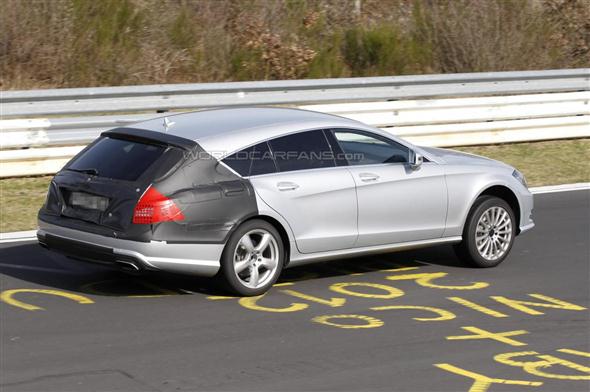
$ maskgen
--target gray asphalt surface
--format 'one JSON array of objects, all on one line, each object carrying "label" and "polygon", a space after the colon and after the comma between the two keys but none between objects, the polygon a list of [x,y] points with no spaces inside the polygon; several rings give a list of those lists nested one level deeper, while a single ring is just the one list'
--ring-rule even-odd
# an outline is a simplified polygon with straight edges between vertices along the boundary
[{"label": "gray asphalt surface", "polygon": [[[296,268],[285,273],[281,284],[261,299],[248,301],[223,297],[209,281],[168,275],[131,276],[55,256],[33,243],[8,244],[0,247],[1,329],[0,391],[206,391],[210,390],[293,391],[311,390],[454,391],[560,391],[589,391],[590,383],[590,326],[589,309],[590,253],[590,194],[587,190],[535,196],[535,229],[518,238],[509,258],[497,269],[462,268],[449,247],[345,260]],[[447,337],[476,335],[463,327],[475,327],[495,334],[513,332],[492,338],[451,339]],[[487,383],[485,377],[526,382],[518,384]],[[410,305],[436,309],[379,309],[372,308]],[[506,299],[540,303],[551,306],[506,304]],[[466,306],[465,300],[488,308],[485,312]],[[53,290],[49,293],[10,291],[18,289]],[[519,356],[497,355],[526,352]],[[526,369],[517,362],[528,362]],[[353,315],[339,318],[333,315]]]}]

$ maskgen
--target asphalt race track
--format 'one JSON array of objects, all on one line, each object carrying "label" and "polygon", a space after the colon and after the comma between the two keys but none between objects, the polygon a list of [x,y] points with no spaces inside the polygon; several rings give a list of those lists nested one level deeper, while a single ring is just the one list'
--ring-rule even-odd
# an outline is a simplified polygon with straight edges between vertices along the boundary
[{"label": "asphalt race track", "polygon": [[536,195],[534,216],[538,227],[518,238],[510,257],[496,269],[473,269],[461,267],[449,247],[329,262],[289,270],[271,292],[261,298],[244,299],[225,297],[209,281],[175,276],[131,276],[53,255],[32,242],[4,244],[0,250],[1,314],[1,391],[207,391],[211,390],[284,391],[322,390],[389,391],[590,391],[590,293],[590,194],[588,190]]}]

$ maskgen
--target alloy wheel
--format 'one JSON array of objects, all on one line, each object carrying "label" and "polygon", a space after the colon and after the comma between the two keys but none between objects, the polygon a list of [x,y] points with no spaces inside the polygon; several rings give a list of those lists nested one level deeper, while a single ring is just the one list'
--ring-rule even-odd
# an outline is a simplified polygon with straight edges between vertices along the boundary
[{"label": "alloy wheel", "polygon": [[275,274],[278,268],[279,260],[279,248],[276,240],[271,233],[263,229],[255,229],[244,234],[238,242],[234,252],[233,261],[234,271],[238,279],[244,286],[255,289],[264,286]]},{"label": "alloy wheel", "polygon": [[477,249],[480,255],[486,260],[493,261],[502,257],[510,247],[513,235],[512,226],[512,220],[510,214],[503,208],[499,206],[495,206],[485,210],[479,219],[476,227],[475,240]]}]

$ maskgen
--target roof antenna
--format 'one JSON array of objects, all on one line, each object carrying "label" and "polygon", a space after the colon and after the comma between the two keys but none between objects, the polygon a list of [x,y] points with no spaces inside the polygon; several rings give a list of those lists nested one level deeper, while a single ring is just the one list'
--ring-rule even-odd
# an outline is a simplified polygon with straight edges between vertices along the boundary
[{"label": "roof antenna", "polygon": [[164,132],[168,132],[169,128],[171,128],[175,123],[176,122],[172,122],[167,118],[169,117],[164,117],[163,128],[164,126]]}]

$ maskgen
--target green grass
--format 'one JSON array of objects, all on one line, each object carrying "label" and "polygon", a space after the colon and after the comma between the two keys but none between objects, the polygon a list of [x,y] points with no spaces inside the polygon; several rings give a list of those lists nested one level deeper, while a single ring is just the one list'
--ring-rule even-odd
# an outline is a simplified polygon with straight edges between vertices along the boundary
[{"label": "green grass", "polygon": [[32,177],[0,179],[0,232],[8,232],[32,229],[36,227],[36,216],[45,199],[51,176],[45,176],[41,177]]},{"label": "green grass", "polygon": [[[551,185],[581,182],[590,182],[590,139],[554,141],[471,147],[459,147],[455,149],[488,157],[506,162],[516,167],[526,175],[529,186]],[[12,178],[0,180],[0,232],[6,232],[32,229],[36,227],[36,215],[45,198],[51,175],[41,177]]]},{"label": "green grass", "polygon": [[553,185],[583,182],[590,182],[590,139],[576,139],[574,140],[550,141],[501,145],[469,147],[457,147],[456,150],[484,156],[505,162],[513,166],[525,174],[529,186]]}]

